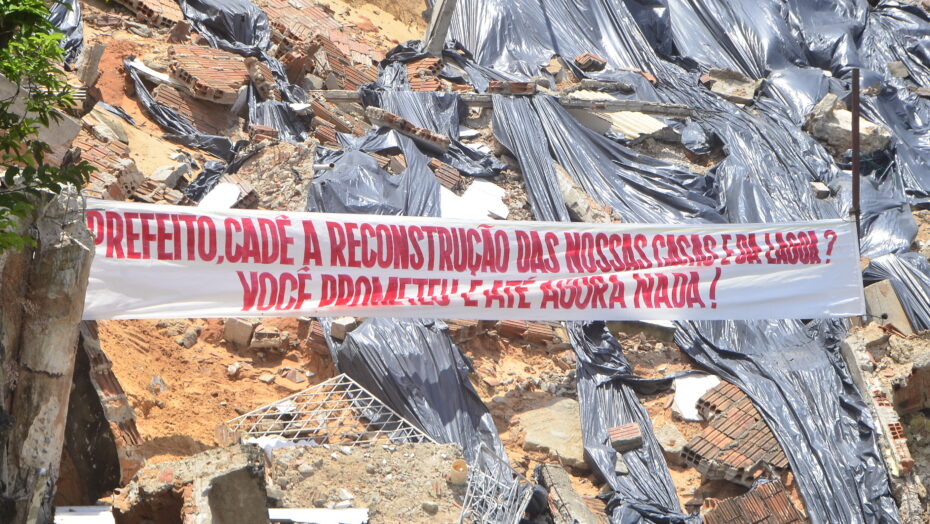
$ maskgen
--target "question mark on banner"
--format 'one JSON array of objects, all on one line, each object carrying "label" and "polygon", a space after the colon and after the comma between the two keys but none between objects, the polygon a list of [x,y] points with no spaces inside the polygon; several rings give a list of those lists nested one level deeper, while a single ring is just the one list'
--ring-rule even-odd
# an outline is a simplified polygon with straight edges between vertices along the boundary
[{"label": "question mark on banner", "polygon": [[827,258],[825,263],[829,263],[830,261],[829,257],[832,253],[833,247],[837,239],[837,235],[835,231],[831,230],[827,230],[824,232],[824,236],[829,242],[827,248]]},{"label": "question mark on banner", "polygon": [[717,267],[715,272],[715,276],[711,284],[710,289],[709,297],[711,300],[711,308],[715,310],[717,306],[716,297],[716,288],[717,284],[720,279],[722,272],[721,268]]}]

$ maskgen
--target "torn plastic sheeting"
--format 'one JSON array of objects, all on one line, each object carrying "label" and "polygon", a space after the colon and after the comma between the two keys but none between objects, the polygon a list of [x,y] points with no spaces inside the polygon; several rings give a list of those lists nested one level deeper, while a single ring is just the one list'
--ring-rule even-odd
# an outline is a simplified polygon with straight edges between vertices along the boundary
[{"label": "torn plastic sheeting", "polygon": [[320,318],[336,369],[346,374],[404,418],[416,425],[437,442],[460,444],[467,461],[472,461],[480,444],[484,443],[500,457],[507,457],[492,418],[468,378],[469,366],[458,347],[450,340],[447,326],[441,321],[374,318],[367,319],[340,342],[330,336],[331,319]]},{"label": "torn plastic sheeting", "polygon": [[[546,95],[535,95],[531,103],[557,161],[591,197],[600,203],[610,205],[624,221],[650,223],[725,222],[715,208],[715,202],[708,195],[712,189],[709,178],[685,170],[668,163],[640,154],[616,143],[582,126],[553,97]],[[525,133],[533,123],[526,109],[514,105],[500,108],[510,113],[507,118],[520,121]],[[527,113],[522,117],[517,111]]]},{"label": "torn plastic sheeting", "polygon": [[888,76],[887,64],[898,61],[903,62],[909,73],[909,81],[920,86],[930,86],[930,25],[930,15],[918,5],[910,5],[895,1],[883,1],[869,13],[867,23],[862,35],[860,47],[864,50],[863,59],[870,69]]},{"label": "torn plastic sheeting", "polygon": [[199,175],[188,185],[183,190],[184,195],[196,202],[200,202],[219,182],[220,177],[227,171],[227,166],[226,162],[218,161],[207,161]]},{"label": "torn plastic sheeting", "polygon": [[590,0],[583,2],[568,0],[463,0],[458,2],[449,33],[449,38],[460,43],[471,52],[477,64],[503,72],[520,75],[525,79],[540,75],[540,69],[548,64],[552,56],[561,55],[568,62],[588,51],[607,59],[608,68],[604,71],[588,75],[597,78],[608,78],[620,69],[637,68],[637,64],[645,65],[644,71],[653,72],[648,56],[653,54],[650,48],[645,55],[639,53],[646,48],[630,45],[627,28],[635,27],[635,23],[620,0]]},{"label": "torn plastic sheeting", "polygon": [[246,56],[261,56],[271,43],[271,29],[267,15],[249,0],[180,0],[181,9],[185,17],[192,23],[198,34],[207,39],[211,46]]},{"label": "torn plastic sheeting", "polygon": [[449,137],[452,141],[448,151],[438,158],[444,162],[456,168],[466,175],[483,177],[492,176],[505,167],[492,156],[476,150],[460,142],[458,133],[460,124],[467,117],[467,108],[456,93],[442,93],[403,91],[392,89],[374,89],[362,88],[361,93],[364,105],[374,105],[402,117],[415,125]]},{"label": "torn plastic sheeting", "polygon": [[896,294],[901,303],[914,330],[919,332],[930,328],[930,264],[920,253],[914,252],[899,254],[891,254],[872,259],[864,272],[864,279],[869,283],[889,279]]},{"label": "torn plastic sheeting", "polygon": [[[336,167],[317,174],[309,186],[306,211],[315,212],[348,213],[390,215],[441,216],[439,182],[425,164],[428,160],[417,149],[410,139],[387,129],[377,133],[371,132],[363,137],[352,137],[348,135],[338,135],[345,150],[317,149],[317,163],[333,163]],[[404,152],[408,167],[402,173],[394,175],[381,169],[375,159],[362,151],[392,154]]]},{"label": "torn plastic sheeting", "polygon": [[506,97],[499,95],[493,95],[493,128],[495,136],[518,160],[525,183],[528,187],[527,196],[536,220],[571,221],[559,184],[558,176],[547,147],[546,136],[529,100],[524,97]]},{"label": "torn plastic sheeting", "polygon": [[69,68],[75,64],[79,57],[83,48],[83,32],[81,3],[77,0],[58,0],[49,7],[50,11],[49,20],[64,36],[58,45],[64,50],[64,63]]},{"label": "torn plastic sheeting", "polygon": [[[633,389],[651,393],[669,388],[675,377],[654,380],[642,379],[634,376],[619,344],[607,330],[604,322],[587,323],[570,323],[568,327],[572,345],[577,356],[578,398],[581,410],[582,435],[586,455],[600,475],[610,486],[613,491],[608,500],[608,511],[612,523],[666,522],[700,522],[700,516],[683,514],[661,447],[652,430],[652,422]],[[630,473],[622,475],[616,473],[617,453],[610,444],[608,429],[632,422],[639,423],[643,437],[643,445],[639,448],[622,453],[622,458]]]},{"label": "torn plastic sheeting", "polygon": [[248,90],[248,116],[250,124],[262,125],[277,130],[279,139],[292,143],[302,143],[307,137],[307,129],[304,121],[287,103],[273,100],[259,100],[254,85],[249,85]]},{"label": "torn plastic sheeting", "polygon": [[131,115],[128,114],[124,109],[119,106],[115,106],[102,102],[98,101],[96,105],[117,116],[118,116],[135,127],[138,127],[138,124]]},{"label": "torn plastic sheeting", "polygon": [[750,322],[701,322],[681,323],[676,338],[678,345],[700,364],[745,392],[768,424],[787,456],[812,522],[898,522],[899,518],[880,451],[877,444],[877,432],[868,409],[850,378],[839,350],[839,342],[845,332],[839,322],[815,321],[807,325],[793,320]]},{"label": "torn plastic sheeting", "polygon": [[192,148],[203,150],[228,162],[233,158],[236,148],[228,138],[201,133],[189,122],[175,111],[161,104],[156,101],[140,78],[132,63],[133,57],[130,57],[124,61],[124,66],[133,81],[137,98],[151,118],[159,125],[169,131],[165,138]]},{"label": "torn plastic sheeting", "polygon": [[890,129],[892,136],[891,147],[895,152],[896,171],[903,180],[904,188],[914,203],[930,203],[930,102],[900,87],[884,84],[876,96],[863,96],[861,100],[863,116]]}]

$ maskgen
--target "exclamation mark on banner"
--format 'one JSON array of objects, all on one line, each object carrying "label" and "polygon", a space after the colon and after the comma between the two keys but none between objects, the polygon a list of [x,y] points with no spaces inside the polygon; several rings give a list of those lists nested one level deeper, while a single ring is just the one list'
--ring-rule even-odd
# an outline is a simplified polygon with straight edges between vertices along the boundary
[{"label": "exclamation mark on banner", "polygon": [[709,296],[711,300],[711,305],[712,309],[716,309],[717,305],[716,300],[716,289],[717,283],[721,276],[722,272],[721,268],[717,267],[715,271],[715,276],[711,284],[710,289]]}]

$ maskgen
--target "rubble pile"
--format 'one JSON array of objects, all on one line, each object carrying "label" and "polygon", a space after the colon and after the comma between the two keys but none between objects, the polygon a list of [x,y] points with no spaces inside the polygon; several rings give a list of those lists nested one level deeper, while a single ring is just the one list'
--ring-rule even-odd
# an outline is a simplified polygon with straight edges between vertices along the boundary
[{"label": "rubble pile", "polygon": [[[87,505],[105,499],[119,523],[264,521],[268,509],[367,510],[370,522],[451,522],[483,510],[513,511],[535,522],[591,522],[647,514],[673,522],[694,514],[711,523],[824,521],[849,515],[819,500],[808,486],[833,483],[805,460],[836,476],[860,466],[868,494],[857,501],[914,521],[930,517],[930,352],[925,278],[930,232],[919,169],[928,132],[922,124],[919,66],[871,57],[890,73],[863,92],[863,251],[868,314],[847,326],[784,322],[692,325],[644,322],[593,324],[445,319],[369,330],[375,319],[246,318],[103,322],[85,325],[71,399],[73,405],[59,484],[60,504]],[[492,220],[548,219],[590,223],[769,222],[830,218],[848,213],[851,100],[845,96],[847,66],[805,63],[805,68],[778,70],[742,57],[714,57],[713,45],[689,49],[677,25],[654,35],[664,23],[639,12],[604,18],[630,34],[573,35],[578,45],[563,45],[570,24],[553,29],[547,44],[465,30],[474,1],[444,19],[456,41],[432,56],[417,42],[431,16],[419,2],[255,0],[267,38],[261,45],[191,18],[192,2],[120,0],[114,4],[84,1],[85,54],[68,78],[86,93],[82,106],[72,108],[76,138],[55,148],[57,157],[83,158],[97,168],[83,192],[86,197],[175,205],[284,211],[352,211]],[[746,387],[769,371],[756,359],[792,330],[805,334],[777,350],[816,353],[831,364],[817,383],[841,385],[832,400],[849,410],[837,424],[859,425],[855,436],[844,425],[830,437],[861,454],[834,461],[779,443],[786,430],[803,437],[823,429],[792,426],[777,408],[797,404],[797,417],[820,413],[809,376],[778,388]],[[490,25],[515,8],[528,25],[557,16],[516,0],[483,14]],[[779,90],[792,74],[818,85],[815,95],[789,96]],[[351,353],[364,343],[396,359],[379,362]],[[904,256],[916,257],[914,274],[893,272]],[[819,38],[792,25],[784,38]],[[698,393],[686,379],[713,378]],[[526,56],[493,51],[495,45],[526,51]],[[742,374],[729,359],[758,367]],[[496,469],[481,463],[482,452],[497,459]],[[78,439],[81,427],[93,428],[94,439]],[[428,200],[429,214],[413,207],[414,200]],[[756,46],[727,43],[719,53]],[[806,61],[800,47],[786,65]],[[692,38],[717,42],[704,28]],[[904,132],[895,121],[913,113]],[[923,7],[904,11],[927,19]]]},{"label": "rubble pile", "polygon": [[335,509],[357,507],[368,507],[371,524],[403,521],[420,522],[452,522],[458,519],[465,492],[465,483],[453,484],[449,479],[454,463],[463,459],[461,448],[453,444],[423,444],[384,444],[367,447],[323,446],[318,447],[298,446],[275,449],[272,454],[268,488],[269,496],[277,498],[280,506],[297,508],[310,507]]}]

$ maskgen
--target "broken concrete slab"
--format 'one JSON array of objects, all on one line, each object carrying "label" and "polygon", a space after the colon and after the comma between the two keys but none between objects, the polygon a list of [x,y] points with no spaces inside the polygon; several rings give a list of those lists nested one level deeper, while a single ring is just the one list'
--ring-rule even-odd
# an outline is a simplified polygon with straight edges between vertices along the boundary
[{"label": "broken concrete slab", "polygon": [[889,279],[883,280],[865,287],[864,291],[867,310],[867,314],[872,317],[877,317],[877,321],[883,324],[891,324],[906,335],[913,335],[914,331],[903,307]]},{"label": "broken concrete slab", "polygon": [[660,445],[667,461],[671,464],[680,466],[684,465],[684,460],[682,454],[683,449],[687,441],[679,429],[674,424],[668,423],[664,423],[654,428],[654,434]]},{"label": "broken concrete slab", "polygon": [[332,321],[330,329],[330,335],[335,339],[339,341],[344,341],[347,335],[352,331],[358,327],[358,321],[353,317],[339,317]]},{"label": "broken concrete slab", "polygon": [[706,74],[701,76],[701,82],[711,90],[719,95],[723,98],[734,103],[743,105],[752,103],[756,93],[761,86],[763,81],[762,79],[754,80],[736,71],[724,69],[712,69]]},{"label": "broken concrete slab", "polygon": [[276,329],[257,328],[253,333],[249,348],[254,350],[267,349],[273,349],[277,350],[282,348],[287,340],[288,336],[288,332],[280,332]]},{"label": "broken concrete slab", "polygon": [[225,320],[224,329],[224,337],[226,341],[235,345],[241,348],[245,348],[249,347],[254,331],[260,322],[258,319],[236,318],[229,318]]},{"label": "broken concrete slab", "polygon": [[589,470],[589,465],[585,462],[580,421],[580,410],[578,402],[572,399],[562,398],[550,405],[515,415],[518,424],[525,432],[524,450],[539,451],[548,454],[549,458],[562,464],[583,471]]},{"label": "broken concrete slab", "polygon": [[257,446],[237,445],[209,450],[176,462],[167,462],[148,466],[139,471],[130,483],[114,496],[114,513],[120,522],[183,522],[193,524],[222,523],[268,523],[264,474],[264,454]]},{"label": "broken concrete slab", "polygon": [[[807,116],[804,129],[829,149],[835,155],[841,155],[852,147],[852,114],[838,98],[836,94],[830,93],[817,103]],[[860,117],[860,146],[862,154],[870,154],[885,148],[891,139],[890,133],[886,129]]]},{"label": "broken concrete slab", "polygon": [[554,164],[560,190],[569,214],[575,221],[595,223],[612,223],[610,206],[599,204],[582,189],[560,164]]},{"label": "broken concrete slab", "polygon": [[823,200],[828,198],[832,195],[832,191],[829,186],[822,182],[817,181],[809,183],[814,194],[815,198]]},{"label": "broken concrete slab", "polygon": [[536,479],[548,492],[549,506],[551,510],[554,524],[592,523],[597,522],[597,517],[585,502],[583,498],[572,487],[571,480],[567,472],[561,466],[550,464],[539,465],[535,473]]}]

